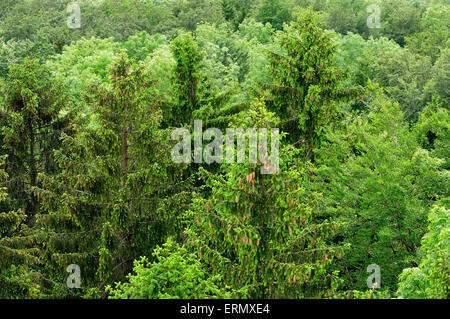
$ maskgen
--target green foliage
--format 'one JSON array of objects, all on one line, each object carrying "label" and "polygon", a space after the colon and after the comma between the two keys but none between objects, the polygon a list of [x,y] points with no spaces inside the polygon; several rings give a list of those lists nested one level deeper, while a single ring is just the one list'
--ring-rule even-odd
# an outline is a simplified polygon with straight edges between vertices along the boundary
[{"label": "green foliage", "polygon": [[222,9],[224,18],[228,21],[233,25],[235,31],[240,25],[250,14],[254,8],[257,1],[255,0],[242,1],[238,0],[222,0]]},{"label": "green foliage", "polygon": [[258,21],[264,24],[269,23],[277,30],[283,29],[283,23],[289,23],[292,17],[292,12],[287,2],[283,0],[262,0],[260,5],[257,11],[256,17]]},{"label": "green foliage", "polygon": [[336,58],[336,64],[341,67],[349,69],[352,84],[367,86],[368,80],[378,83],[385,88],[386,93],[394,100],[398,101],[407,120],[413,122],[417,121],[419,114],[426,105],[431,102],[433,95],[438,95],[444,101],[449,100],[448,85],[448,50],[444,50],[438,60],[433,65],[431,57],[417,54],[402,48],[392,41],[382,37],[377,39],[370,38],[366,41],[360,35],[350,34],[339,39],[339,48]]},{"label": "green foliage", "polygon": [[25,57],[30,56],[37,58],[42,62],[55,53],[52,45],[46,41],[41,39],[34,41],[28,39],[19,41],[10,39],[12,40],[4,42],[0,40],[0,77],[6,77],[10,65],[14,63],[22,63]]},{"label": "green foliage", "polygon": [[204,79],[201,78],[200,70],[203,54],[199,51],[198,46],[190,34],[182,34],[172,41],[170,48],[176,64],[173,73],[173,87],[175,95],[179,98],[172,111],[172,116],[175,124],[190,123],[192,119],[192,112],[197,109],[200,108],[203,96],[202,88]]},{"label": "green foliage", "polygon": [[448,110],[441,107],[442,103],[439,102],[439,98],[435,97],[432,102],[426,107],[420,115],[418,123],[416,124],[414,128],[417,140],[421,147],[431,152],[431,155],[436,158],[439,158],[445,161],[442,166],[443,169],[449,169],[450,147],[450,116]]},{"label": "green foliage", "polygon": [[245,65],[246,56],[238,46],[233,34],[228,30],[226,25],[215,27],[211,25],[203,24],[197,27],[196,34],[196,39],[199,49],[203,51],[202,71],[204,78],[207,78],[210,89],[214,92],[225,92],[233,89],[238,86],[239,78],[242,71],[240,67]]},{"label": "green foliage", "polygon": [[[170,211],[172,179],[176,178],[176,172],[166,175],[169,163],[167,134],[159,130],[161,119],[157,93],[152,90],[154,79],[147,73],[142,65],[136,65],[129,61],[125,54],[120,54],[110,68],[110,84],[102,84],[91,87],[91,94],[85,99],[92,109],[96,124],[89,126],[78,123],[74,136],[63,135],[63,149],[56,154],[61,174],[55,178],[45,180],[45,189],[41,194],[48,210],[68,213],[43,216],[41,222],[49,234],[61,232],[72,233],[72,243],[63,245],[60,242],[71,238],[54,238],[48,248],[52,253],[49,262],[56,265],[55,271],[62,270],[65,265],[76,263],[83,267],[87,278],[86,289],[102,286],[113,281],[121,280],[131,271],[133,259],[152,250],[167,232],[174,230],[177,220],[167,215],[166,209]],[[58,217],[66,221],[63,230],[58,230],[64,222],[52,223]],[[166,194],[163,202],[159,194]],[[177,200],[183,202],[182,193]]]},{"label": "green foliage", "polygon": [[423,237],[420,251],[422,256],[419,267],[406,269],[400,274],[398,294],[402,298],[413,299],[417,298],[422,299],[428,298],[435,299],[448,299],[450,296],[450,280],[449,261],[450,243],[449,239],[450,225],[450,211],[444,207],[437,205],[430,211],[428,233]]},{"label": "green foliage", "polygon": [[64,127],[64,119],[60,113],[63,103],[67,103],[68,99],[61,85],[56,84],[48,69],[40,64],[38,60],[26,58],[22,64],[11,64],[6,81],[1,86],[3,96],[2,111],[3,124],[1,128],[3,152],[8,153],[8,172],[12,178],[8,181],[8,193],[21,204],[15,206],[22,208],[27,215],[36,215],[39,211],[39,201],[33,193],[33,188],[38,186],[38,173],[42,172],[47,173],[55,169],[52,155],[52,150],[55,144],[59,144],[57,135]]},{"label": "green foliage", "polygon": [[329,28],[344,35],[350,32],[354,33],[367,34],[368,30],[366,21],[368,16],[366,9],[368,2],[359,0],[337,0],[333,1],[327,1],[327,5],[322,8],[321,9],[327,13],[326,23]]},{"label": "green foliage", "polygon": [[177,27],[189,31],[194,31],[197,25],[202,22],[214,24],[220,24],[226,22],[222,10],[222,0],[189,0],[173,1],[173,2],[173,10],[176,17],[176,21]]},{"label": "green foliage", "polygon": [[[450,169],[448,0],[80,0],[81,28],[70,29],[68,6],[73,0],[1,0],[0,9],[0,298],[331,298],[336,299],[449,298],[448,235]],[[204,128],[280,129],[280,150],[270,154],[279,157],[279,166],[261,154],[258,163],[175,164],[171,158],[173,130],[178,127],[192,128],[193,120],[202,120]],[[381,287],[368,290],[367,265],[380,265]],[[81,266],[81,289],[69,289],[67,265]],[[381,28],[368,27],[369,4],[381,7]],[[242,138],[247,152],[258,155],[243,131],[230,143]],[[268,145],[278,134],[270,131]],[[271,169],[273,174],[263,174],[262,169]]]},{"label": "green foliage", "polygon": [[221,298],[228,298],[232,295],[221,288],[220,275],[210,276],[200,261],[197,254],[192,253],[169,238],[167,242],[160,247],[156,248],[153,254],[155,262],[150,263],[146,257],[142,257],[134,262],[134,274],[130,274],[127,278],[129,282],[123,283],[116,283],[115,288],[106,287],[106,291],[110,294],[110,299],[186,299],[191,298],[198,299]]},{"label": "green foliage", "polygon": [[[336,274],[325,270],[336,254],[341,254],[343,247],[332,245],[328,241],[339,225],[330,220],[323,220],[317,215],[319,194],[310,192],[301,186],[309,177],[308,165],[301,164],[294,159],[298,152],[291,147],[282,151],[279,172],[273,175],[264,175],[260,173],[262,167],[270,167],[268,163],[251,165],[227,164],[227,169],[223,176],[213,176],[204,171],[202,175],[210,197],[195,199],[191,217],[195,222],[188,233],[187,243],[199,251],[199,257],[210,267],[213,274],[222,273],[224,282],[236,289],[247,291],[247,297],[278,298],[294,298],[325,297],[331,295],[336,285]],[[236,116],[233,126],[241,127],[269,128],[276,124],[276,117],[266,110],[263,102],[255,101],[249,111],[250,118],[245,118],[240,114]]]},{"label": "green foliage", "polygon": [[333,65],[333,58],[336,51],[336,47],[331,38],[331,34],[321,28],[323,22],[322,15],[309,10],[299,10],[297,19],[285,28],[284,32],[278,32],[277,40],[280,47],[279,52],[269,51],[270,72],[275,81],[274,85],[266,85],[270,90],[269,98],[273,100],[274,107],[277,113],[281,114],[289,133],[291,142],[304,144],[306,158],[310,155],[312,150],[320,145],[324,130],[338,115],[338,102],[355,96],[356,91],[343,88],[341,84],[345,75]]},{"label": "green foliage", "polygon": [[168,43],[165,36],[158,33],[153,35],[149,35],[146,31],[142,31],[129,37],[126,42],[124,42],[123,46],[127,51],[128,56],[135,59],[137,61],[142,61],[159,47]]},{"label": "green foliage", "polygon": [[75,110],[83,115],[92,112],[82,102],[84,95],[89,93],[87,88],[91,85],[99,85],[103,83],[110,83],[110,79],[107,68],[111,65],[119,50],[119,44],[110,39],[90,38],[92,39],[82,39],[72,43],[64,48],[61,54],[57,55],[53,60],[48,62],[48,65],[54,74],[56,80],[67,84]]},{"label": "green foliage", "polygon": [[[34,296],[39,290],[39,282],[35,280],[38,275],[28,266],[39,263],[37,251],[31,248],[27,247],[27,241],[24,237],[26,233],[26,229],[22,226],[22,222],[26,219],[26,215],[21,210],[17,211],[4,211],[0,208],[0,252],[2,257],[0,260],[0,281],[2,288],[0,291],[0,297],[5,298],[26,298]],[[1,207],[7,195],[3,186],[0,190],[0,206]],[[7,176],[6,172],[0,168],[0,180],[4,180]],[[0,158],[0,164],[4,165],[5,155]]]},{"label": "green foliage", "polygon": [[387,291],[383,290],[379,291],[375,289],[370,289],[372,290],[361,291],[355,290],[351,290],[343,291],[338,293],[333,296],[333,299],[390,299],[392,298],[392,294]]},{"label": "green foliage", "polygon": [[372,70],[371,79],[386,88],[386,92],[393,100],[398,101],[401,106],[407,120],[412,121],[417,120],[418,115],[431,97],[424,92],[430,78],[432,66],[431,61],[429,57],[413,54],[406,50],[401,50],[396,52],[394,51],[383,53],[374,58],[370,63]]},{"label": "green foliage", "polygon": [[377,2],[379,3],[382,16],[381,21],[381,35],[385,36],[396,41],[399,45],[404,46],[405,44],[405,39],[409,36],[419,31],[422,12],[423,10],[420,5],[419,1],[400,0],[385,0]]},{"label": "green foliage", "polygon": [[60,51],[64,45],[70,42],[71,38],[69,30],[66,23],[66,8],[69,0],[58,1],[48,0],[32,0],[30,1],[18,1],[3,4],[7,9],[0,20],[0,35],[5,41],[14,40],[29,40],[33,41],[42,39],[51,44],[56,52]]},{"label": "green foliage", "polygon": [[167,75],[172,73],[175,67],[175,62],[169,46],[165,44],[160,46],[142,62],[146,71],[151,74],[153,78],[158,79],[154,84],[152,89],[159,98],[162,112],[163,112],[161,126],[168,126],[172,120],[172,115],[171,113],[173,105],[178,101],[178,97],[174,94],[173,83],[172,79]]},{"label": "green foliage", "polygon": [[439,6],[434,6],[427,9],[420,22],[420,31],[410,36],[406,39],[408,48],[419,54],[430,56],[434,61],[439,55],[442,49],[448,48],[449,44],[448,40],[449,40],[450,27],[448,21],[448,17],[450,13],[450,10],[448,6],[441,5]]},{"label": "green foliage", "polygon": [[[1,152],[8,155],[5,166],[5,170],[9,176],[3,185],[10,195],[2,204],[2,208],[14,212],[2,214],[2,227],[6,238],[2,238],[2,260],[8,260],[6,272],[5,287],[15,286],[13,292],[25,297],[39,297],[43,274],[35,271],[36,265],[42,263],[42,253],[40,244],[42,239],[41,233],[33,231],[38,214],[41,212],[40,199],[36,191],[42,184],[38,175],[48,176],[55,173],[56,165],[52,151],[60,145],[58,138],[60,133],[66,129],[68,118],[60,113],[62,107],[68,100],[63,87],[55,82],[48,69],[40,64],[38,60],[25,58],[23,64],[11,64],[5,81],[1,86],[3,97],[1,108],[2,121],[1,126],[2,147]],[[11,296],[12,292],[5,289],[6,292]]]},{"label": "green foliage", "polygon": [[366,86],[369,79],[373,79],[377,72],[378,71],[373,69],[372,61],[381,55],[384,57],[389,54],[392,55],[397,54],[400,50],[400,46],[392,40],[384,37],[376,39],[372,37],[366,40],[359,34],[349,33],[349,34],[335,38],[339,45],[335,57],[336,64],[340,67],[349,71],[349,77],[348,81],[352,81],[352,84]]},{"label": "green foliage", "polygon": [[441,50],[441,54],[435,62],[431,70],[430,79],[427,84],[425,88],[425,92],[428,102],[431,102],[431,97],[435,95],[439,96],[442,102],[444,107],[449,111],[450,91],[450,53],[450,49],[446,48]]},{"label": "green foliage", "polygon": [[435,198],[448,196],[448,172],[439,170],[440,161],[430,157],[428,152],[418,148],[414,136],[403,123],[403,115],[397,104],[391,102],[376,89],[369,103],[370,113],[350,118],[337,133],[328,133],[329,140],[317,153],[316,159],[320,164],[318,172],[318,181],[324,184],[311,185],[324,192],[324,201],[322,205],[326,215],[339,217],[340,221],[347,223],[342,235],[343,242],[351,244],[351,250],[346,253],[346,259],[335,264],[344,276],[345,289],[365,290],[366,286],[366,267],[371,264],[379,265],[382,272],[382,287],[394,291],[398,274],[407,266],[413,264],[416,250],[426,227],[425,215],[428,206]]},{"label": "green foliage", "polygon": [[239,26],[239,37],[248,40],[256,39],[259,43],[263,44],[272,43],[272,38],[274,31],[270,24],[264,24],[257,22],[252,18],[250,18],[243,21]]},{"label": "green foliage", "polygon": [[[322,11],[326,13],[326,24],[327,28],[332,29],[343,35],[350,33],[356,33],[360,35],[365,39],[372,37],[377,38],[382,37],[386,37],[393,40],[403,47],[405,44],[405,38],[415,34],[420,31],[421,18],[424,10],[432,4],[424,4],[423,1],[407,0],[379,0],[375,1],[369,0],[300,0],[295,2],[305,8],[309,6],[316,11]],[[377,5],[380,10],[380,28],[369,28],[367,22],[373,12],[366,11],[370,5]]]}]

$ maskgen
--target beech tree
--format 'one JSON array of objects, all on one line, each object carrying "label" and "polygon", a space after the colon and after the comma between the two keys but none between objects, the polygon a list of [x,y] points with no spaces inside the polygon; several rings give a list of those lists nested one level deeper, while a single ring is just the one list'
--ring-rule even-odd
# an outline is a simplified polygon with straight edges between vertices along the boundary
[{"label": "beech tree", "polygon": [[335,264],[345,282],[345,290],[363,290],[367,288],[365,272],[369,264],[377,264],[382,270],[382,289],[395,291],[397,277],[403,269],[415,265],[413,260],[426,227],[426,214],[436,198],[444,198],[448,196],[448,188],[442,186],[448,184],[448,173],[439,169],[443,160],[431,157],[427,151],[420,148],[408,126],[403,124],[404,116],[398,104],[390,101],[379,88],[370,87],[372,92],[368,101],[369,113],[355,116],[328,131],[328,141],[315,153],[318,167],[316,181],[308,187],[323,193],[323,200],[321,206],[325,216],[333,216],[346,224],[341,233],[342,244],[347,243],[351,244],[351,249],[346,252],[346,257]]},{"label": "beech tree", "polygon": [[448,263],[449,253],[448,246],[450,226],[449,221],[450,212],[441,205],[435,205],[429,213],[429,222],[428,232],[422,239],[422,245],[420,249],[421,259],[418,267],[404,269],[399,278],[399,294],[402,298],[415,299],[428,299],[432,298],[439,299],[448,299],[450,296],[450,268]]}]

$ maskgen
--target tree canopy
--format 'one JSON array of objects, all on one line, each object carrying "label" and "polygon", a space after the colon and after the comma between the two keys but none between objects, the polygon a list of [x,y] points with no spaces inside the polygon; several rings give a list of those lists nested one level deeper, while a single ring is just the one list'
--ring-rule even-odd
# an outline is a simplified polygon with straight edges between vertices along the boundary
[{"label": "tree canopy", "polygon": [[0,298],[206,299],[211,298],[289,299],[396,298],[449,299],[450,156],[449,75],[449,2],[436,0],[103,0],[1,0],[0,15]]}]

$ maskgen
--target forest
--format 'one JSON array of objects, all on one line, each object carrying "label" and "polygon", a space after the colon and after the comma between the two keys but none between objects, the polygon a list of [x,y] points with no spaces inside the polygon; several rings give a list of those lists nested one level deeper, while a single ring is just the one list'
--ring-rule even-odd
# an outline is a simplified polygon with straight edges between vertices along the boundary
[{"label": "forest", "polygon": [[450,0],[0,0],[0,299],[450,299],[450,41]]}]

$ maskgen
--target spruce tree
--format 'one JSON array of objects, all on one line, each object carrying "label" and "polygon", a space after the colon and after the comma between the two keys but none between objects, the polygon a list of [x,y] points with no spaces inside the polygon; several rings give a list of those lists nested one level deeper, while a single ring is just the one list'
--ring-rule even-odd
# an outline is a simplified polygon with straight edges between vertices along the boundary
[{"label": "spruce tree", "polygon": [[[244,296],[251,298],[295,298],[328,297],[336,287],[336,274],[325,270],[335,256],[343,254],[343,247],[332,244],[331,239],[340,226],[331,220],[320,220],[318,201],[320,194],[304,189],[303,185],[310,177],[310,167],[298,159],[298,150],[292,147],[280,149],[280,170],[274,174],[262,174],[261,168],[273,165],[265,161],[254,164],[234,164],[224,165],[227,170],[223,175],[213,175],[201,169],[205,184],[203,195],[198,197],[194,202],[192,213],[193,225],[187,232],[188,236],[187,245],[193,246],[203,261],[210,267],[213,274],[218,273],[223,274],[225,283]],[[270,128],[278,122],[275,115],[267,111],[262,101],[252,103],[250,112],[236,116],[234,124],[238,127]]]},{"label": "spruce tree", "polygon": [[177,102],[172,109],[173,125],[190,124],[192,119],[192,113],[201,107],[204,91],[204,80],[201,75],[200,70],[202,58],[202,54],[193,38],[190,34],[181,34],[171,42],[171,51],[174,57],[176,63],[174,73],[172,80],[175,94],[177,97]]},{"label": "spruce tree", "polygon": [[68,103],[69,99],[64,93],[64,88],[53,80],[49,70],[36,59],[26,58],[23,64],[11,64],[8,76],[1,87],[3,96],[1,115],[2,123],[1,131],[2,145],[2,153],[7,154],[6,171],[10,176],[7,187],[10,199],[15,203],[10,205],[15,209],[21,208],[30,220],[40,212],[39,200],[33,192],[34,188],[38,186],[38,173],[49,174],[56,170],[53,158],[53,150],[58,147],[60,133],[67,128],[68,116],[63,116],[60,112],[63,105]]},{"label": "spruce tree", "polygon": [[56,156],[61,172],[56,178],[48,179],[41,194],[48,210],[52,213],[42,217],[42,223],[50,235],[48,265],[53,269],[53,276],[61,279],[65,276],[64,269],[70,264],[79,264],[83,274],[83,295],[88,296],[103,296],[103,286],[124,279],[132,270],[134,260],[141,256],[150,255],[156,244],[161,244],[168,233],[177,233],[182,210],[174,208],[184,206],[187,197],[182,191],[187,183],[174,184],[179,173],[170,167],[169,133],[158,128],[162,119],[158,101],[159,97],[153,90],[154,78],[145,72],[142,65],[136,65],[122,53],[110,70],[112,86],[93,86],[86,101],[93,110],[94,121],[76,124],[74,136],[63,135],[63,149],[57,152]]},{"label": "spruce tree", "polygon": [[42,266],[45,254],[45,234],[38,227],[37,221],[40,215],[44,214],[40,197],[38,191],[42,186],[42,176],[48,177],[57,173],[57,168],[54,158],[54,150],[60,147],[59,135],[63,132],[70,133],[69,123],[72,114],[61,112],[62,107],[69,102],[63,86],[54,81],[48,69],[36,59],[26,58],[22,64],[11,64],[8,75],[1,86],[3,97],[0,110],[0,125],[1,129],[0,138],[2,145],[0,152],[7,155],[4,167],[7,178],[1,180],[1,184],[8,193],[8,197],[2,198],[2,229],[2,248],[1,259],[5,261],[9,268],[4,271],[15,274],[7,280],[15,278],[16,292],[23,296],[42,296],[48,293],[47,285],[51,280],[42,271]]},{"label": "spruce tree", "polygon": [[[0,287],[0,298],[27,298],[35,296],[39,289],[38,273],[33,269],[35,265],[39,263],[39,258],[38,251],[27,245],[28,240],[27,236],[24,236],[27,231],[22,225],[26,217],[22,210],[12,211],[4,211],[2,205],[7,196],[6,188],[2,187],[0,189]],[[5,181],[8,177],[4,170],[0,168],[0,181]],[[4,164],[5,156],[0,157],[0,167]]]},{"label": "spruce tree", "polygon": [[277,38],[278,50],[273,50],[268,52],[269,71],[274,80],[274,84],[264,86],[269,89],[268,95],[268,106],[276,112],[281,117],[284,130],[290,134],[289,141],[304,148],[306,157],[310,156],[313,149],[319,146],[320,142],[324,137],[324,130],[337,116],[339,112],[339,103],[343,101],[357,96],[358,90],[343,87],[344,73],[334,66],[333,58],[336,51],[336,46],[333,42],[331,33],[322,29],[323,19],[320,13],[315,12],[310,9],[306,10],[301,9],[297,14],[297,19],[285,27],[284,31],[278,33]]}]

